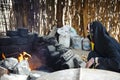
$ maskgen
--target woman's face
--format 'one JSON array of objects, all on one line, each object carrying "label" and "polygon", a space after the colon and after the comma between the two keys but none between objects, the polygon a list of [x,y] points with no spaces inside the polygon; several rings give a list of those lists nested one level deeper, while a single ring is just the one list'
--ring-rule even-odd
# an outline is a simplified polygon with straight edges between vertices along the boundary
[{"label": "woman's face", "polygon": [[88,24],[87,29],[88,37],[90,41],[93,41],[93,30],[91,28],[90,24]]}]

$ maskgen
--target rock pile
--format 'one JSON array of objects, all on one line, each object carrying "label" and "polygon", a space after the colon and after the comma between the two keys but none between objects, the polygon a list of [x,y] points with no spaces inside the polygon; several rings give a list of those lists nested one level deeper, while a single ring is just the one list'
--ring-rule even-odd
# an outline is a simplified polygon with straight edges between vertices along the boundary
[{"label": "rock pile", "polygon": [[19,53],[24,51],[29,52],[32,50],[32,46],[34,43],[36,39],[37,41],[38,35],[34,33],[30,33],[29,34],[28,29],[24,28],[20,28],[15,31],[8,31],[6,32],[6,36],[4,36],[0,37],[0,54],[3,53],[5,53],[7,57],[8,56],[12,56],[13,53],[19,52]]}]

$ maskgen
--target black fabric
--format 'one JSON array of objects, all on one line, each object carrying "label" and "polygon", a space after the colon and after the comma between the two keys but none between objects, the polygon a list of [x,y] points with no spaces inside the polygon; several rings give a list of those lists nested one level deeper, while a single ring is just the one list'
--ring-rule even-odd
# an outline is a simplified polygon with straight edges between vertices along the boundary
[{"label": "black fabric", "polygon": [[98,60],[99,64],[97,68],[102,69],[110,70],[113,71],[120,72],[120,45],[115,39],[110,36],[106,30],[106,29],[99,21],[95,21],[91,23],[90,26],[90,32],[92,35],[92,41],[93,41],[95,45],[94,48],[94,52],[91,52],[88,56],[88,60],[92,57],[98,57]]}]

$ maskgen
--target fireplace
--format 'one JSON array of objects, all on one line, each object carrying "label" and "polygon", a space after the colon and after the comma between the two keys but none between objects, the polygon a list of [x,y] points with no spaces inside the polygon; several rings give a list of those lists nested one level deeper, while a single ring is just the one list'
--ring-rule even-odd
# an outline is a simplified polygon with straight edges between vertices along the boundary
[{"label": "fireplace", "polygon": [[65,69],[74,68],[80,68],[84,63],[80,57],[73,52],[70,48],[66,48],[66,47],[58,43],[58,42],[55,36],[49,36],[51,35],[45,36],[38,36],[38,34],[34,33],[30,33],[29,34],[28,29],[20,28],[15,31],[7,31],[6,36],[0,38],[0,65],[2,68],[3,66],[2,71],[4,67],[5,69],[6,68],[8,73],[23,74],[29,76],[31,76],[31,71],[35,71],[34,70],[38,71],[42,71],[47,73],[56,71]]},{"label": "fireplace", "polygon": [[[31,69],[35,69],[40,67],[43,64],[45,64],[45,56],[42,54],[44,54],[44,50],[43,49],[39,50],[37,49],[41,49],[40,48],[39,44],[41,43],[39,39],[41,38],[37,35],[39,34],[33,33],[28,32],[28,29],[24,28],[20,28],[14,31],[8,31],[6,32],[6,36],[2,36],[0,39],[0,60],[4,60],[3,59],[12,57],[15,58],[19,58],[17,57],[22,55],[20,54],[25,52],[29,54],[29,57],[31,54],[31,58],[28,61],[30,65]],[[44,49],[44,46],[43,47]]]}]

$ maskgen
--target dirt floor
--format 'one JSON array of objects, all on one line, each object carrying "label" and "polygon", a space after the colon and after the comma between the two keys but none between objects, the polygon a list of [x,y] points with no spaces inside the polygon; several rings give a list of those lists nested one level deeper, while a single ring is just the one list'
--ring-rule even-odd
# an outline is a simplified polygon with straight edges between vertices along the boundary
[{"label": "dirt floor", "polygon": [[72,50],[75,54],[79,55],[82,60],[86,62],[87,61],[87,57],[90,51],[87,51],[79,49],[72,49]]}]

